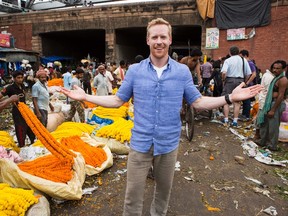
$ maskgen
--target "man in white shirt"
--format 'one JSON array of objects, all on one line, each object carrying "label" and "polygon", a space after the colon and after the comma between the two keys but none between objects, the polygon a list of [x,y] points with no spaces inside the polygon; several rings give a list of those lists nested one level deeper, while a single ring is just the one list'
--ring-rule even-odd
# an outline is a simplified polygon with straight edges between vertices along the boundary
[{"label": "man in white shirt", "polygon": [[[230,55],[231,57],[225,60],[223,66],[221,70],[222,78],[224,85],[222,96],[232,93],[232,92],[240,83],[245,82],[245,84],[251,82],[250,78],[251,72],[251,70],[248,63],[246,59],[239,56],[239,48],[233,45],[230,49]],[[238,126],[238,118],[241,104],[239,102],[235,102],[233,103],[234,111],[233,109],[234,118],[232,124],[233,128]],[[224,126],[228,126],[228,122],[229,106],[231,104],[225,104],[224,107]]]}]

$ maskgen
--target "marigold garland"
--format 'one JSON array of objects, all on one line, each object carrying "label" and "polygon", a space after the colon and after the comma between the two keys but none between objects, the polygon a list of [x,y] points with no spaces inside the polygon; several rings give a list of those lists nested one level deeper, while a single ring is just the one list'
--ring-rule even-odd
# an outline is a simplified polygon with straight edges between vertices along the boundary
[{"label": "marigold garland", "polygon": [[20,152],[20,148],[16,145],[13,138],[8,132],[4,131],[0,131],[0,145],[4,147],[5,148],[10,148],[16,152],[18,153]]},{"label": "marigold garland", "polygon": [[127,116],[128,109],[127,105],[116,108],[107,108],[100,106],[97,107],[92,113],[96,115],[101,118],[106,118],[110,119],[119,118],[126,118]]},{"label": "marigold garland", "polygon": [[[93,126],[85,123],[73,122],[65,122],[60,125],[59,125],[55,131],[51,132],[51,134],[56,140],[60,140],[61,138],[73,136],[80,136],[84,133],[92,134],[90,133],[92,133],[96,126]],[[43,145],[40,140],[38,140],[32,145],[35,146],[43,146]]]},{"label": "marigold garland", "polygon": [[38,203],[38,198],[37,198],[33,195],[35,191],[31,190],[25,190],[21,188],[11,188],[8,184],[2,183],[0,183],[0,215],[22,216],[24,216],[28,208],[34,204],[34,203]]},{"label": "marigold garland", "polygon": [[47,86],[48,84],[49,88],[51,86],[62,86],[63,87],[64,86],[64,82],[62,78],[53,78],[55,79],[48,80]]},{"label": "marigold garland", "polygon": [[71,165],[72,166],[74,162],[74,157],[76,157],[76,155],[67,148],[63,147],[61,147],[59,142],[52,136],[39,120],[36,116],[29,108],[25,103],[19,101],[18,106],[17,106],[21,114],[25,120],[27,124],[31,129],[35,135],[50,152],[54,155],[61,160],[68,161]]},{"label": "marigold garland", "polygon": [[25,162],[18,164],[18,167],[23,171],[35,176],[46,179],[51,181],[56,182],[66,183],[72,179],[73,175],[73,170],[70,162],[66,160],[62,160],[53,155],[45,155],[47,156],[40,157],[34,160]]},{"label": "marigold garland", "polygon": [[105,126],[101,128],[97,131],[96,136],[108,138],[113,138],[123,143],[126,142],[124,141],[130,142],[131,136],[131,130],[134,126],[134,123],[130,120],[126,120],[122,118],[118,118],[120,119],[115,120],[113,124]]},{"label": "marigold garland", "polygon": [[85,163],[94,167],[99,167],[107,160],[107,156],[105,151],[102,148],[98,147],[94,147],[86,143],[78,136],[75,136],[71,137],[64,138],[61,140],[61,144],[67,146],[68,148],[73,150],[82,154],[85,160]]}]

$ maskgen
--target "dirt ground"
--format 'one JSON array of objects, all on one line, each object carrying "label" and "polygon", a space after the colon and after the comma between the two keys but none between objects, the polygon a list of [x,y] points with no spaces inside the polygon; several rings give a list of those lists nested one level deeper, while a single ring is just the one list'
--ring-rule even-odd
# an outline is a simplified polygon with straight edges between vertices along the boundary
[{"label": "dirt ground", "polygon": [[[168,212],[168,216],[213,215],[236,216],[240,215],[255,216],[267,215],[262,210],[271,206],[275,207],[279,216],[287,215],[288,209],[288,185],[287,181],[288,171],[287,167],[272,166],[263,164],[243,154],[241,144],[241,140],[226,128],[219,124],[210,122],[208,119],[200,119],[196,123],[194,139],[189,143],[186,139],[183,132],[179,149],[178,160],[180,164],[179,171],[175,171],[175,175]],[[77,201],[69,201],[59,204],[50,199],[51,215],[54,216],[75,215],[88,216],[94,215],[113,216],[122,215],[126,178],[126,165],[127,157],[114,155],[114,165],[109,169],[104,171],[99,175],[86,178],[83,188],[99,187],[90,195],[83,195],[82,199]],[[144,203],[143,216],[149,215],[149,208],[153,194],[154,182],[152,179],[147,179],[146,189]],[[287,159],[288,145],[285,143],[280,143],[281,151],[273,154],[275,158]],[[269,194],[256,193],[253,188],[257,187],[269,191]],[[234,156],[241,156],[245,158],[244,164],[239,164],[234,158]],[[261,186],[244,177],[255,179],[262,182]],[[219,208],[219,212],[208,211],[208,207]],[[277,173],[286,176],[286,180],[281,178]],[[212,154],[215,160],[209,159]]]}]

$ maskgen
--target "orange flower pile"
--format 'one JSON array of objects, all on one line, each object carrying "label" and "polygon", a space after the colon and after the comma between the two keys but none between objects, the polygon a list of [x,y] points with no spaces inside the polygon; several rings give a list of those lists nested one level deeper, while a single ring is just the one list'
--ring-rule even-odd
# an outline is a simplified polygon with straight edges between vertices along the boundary
[{"label": "orange flower pile", "polygon": [[73,150],[82,154],[85,160],[85,163],[94,167],[99,167],[101,166],[103,162],[107,160],[107,156],[105,151],[102,148],[98,147],[94,147],[86,143],[78,136],[71,136],[73,137],[68,137],[64,138],[61,140],[61,144]]},{"label": "orange flower pile", "polygon": [[63,79],[61,78],[56,78],[49,80],[47,84],[49,87],[52,86],[62,86],[63,88],[64,84]]},{"label": "orange flower pile", "polygon": [[97,105],[93,103],[86,101],[84,101],[85,105],[89,108],[95,108]]},{"label": "orange flower pile", "polygon": [[56,157],[60,160],[63,161],[67,161],[71,166],[71,170],[74,163],[74,157],[76,157],[77,156],[66,147],[65,146],[61,146],[59,142],[52,136],[39,120],[36,116],[29,108],[25,103],[21,102],[18,103],[18,108],[21,114],[25,120],[27,124],[31,129],[36,136],[47,149]]},{"label": "orange flower pile", "polygon": [[73,170],[71,169],[71,165],[68,161],[62,160],[53,155],[47,155],[36,159],[32,161],[25,162],[18,164],[18,167],[23,171],[35,176],[49,180],[55,182],[66,183],[72,179],[73,175]]}]

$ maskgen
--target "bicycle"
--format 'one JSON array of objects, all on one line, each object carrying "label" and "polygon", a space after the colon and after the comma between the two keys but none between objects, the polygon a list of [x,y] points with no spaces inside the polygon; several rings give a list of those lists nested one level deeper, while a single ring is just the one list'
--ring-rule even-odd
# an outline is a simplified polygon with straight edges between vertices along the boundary
[{"label": "bicycle", "polygon": [[194,128],[195,120],[194,116],[195,110],[190,108],[192,107],[190,106],[189,106],[185,100],[183,100],[181,114],[181,119],[182,125],[185,124],[185,132],[186,138],[187,138],[189,142],[193,139],[194,133]]}]

